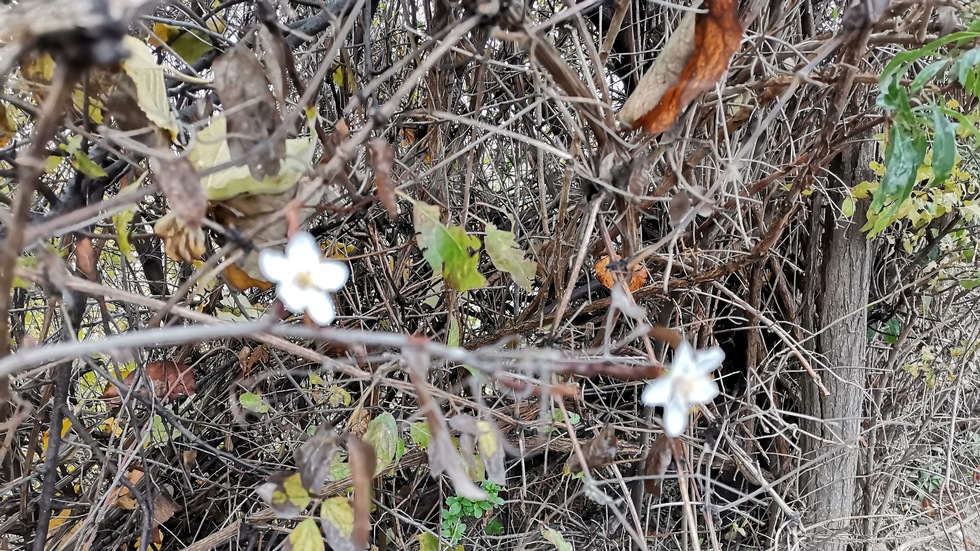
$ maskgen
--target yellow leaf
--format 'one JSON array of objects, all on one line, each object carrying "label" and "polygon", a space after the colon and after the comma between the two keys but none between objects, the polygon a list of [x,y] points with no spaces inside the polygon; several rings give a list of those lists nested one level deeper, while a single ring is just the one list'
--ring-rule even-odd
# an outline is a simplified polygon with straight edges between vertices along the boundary
[{"label": "yellow leaf", "polygon": [[[42,451],[41,458],[43,459],[48,449],[49,443],[49,431],[46,430],[42,435],[42,440],[41,444]],[[71,422],[67,419],[62,419],[62,425],[61,434],[62,438],[67,434],[71,426]]]},{"label": "yellow leaf", "polygon": [[[274,176],[267,176],[260,182],[253,178],[247,166],[233,166],[205,176],[201,178],[201,183],[209,200],[219,201],[245,194],[270,194],[281,193],[293,188],[311,164],[316,143],[308,137],[286,139],[286,155],[282,163],[279,174]],[[231,161],[231,155],[227,140],[227,118],[218,115],[209,125],[198,132],[193,146],[188,153],[188,157],[196,169],[202,172],[215,166],[223,165]]]},{"label": "yellow leaf", "polygon": [[281,489],[277,489],[273,494],[273,504],[290,504],[297,507],[302,510],[309,504],[310,500],[309,492],[303,486],[301,480],[301,476],[298,472],[292,474],[283,480]]},{"label": "yellow leaf", "polygon": [[178,122],[171,109],[164,80],[165,68],[157,63],[145,44],[135,37],[127,36],[124,40],[124,44],[131,54],[122,64],[125,71],[135,84],[138,104],[149,120],[161,128],[168,130],[172,136],[176,136],[179,130]]},{"label": "yellow leaf", "polygon": [[3,147],[7,145],[15,134],[17,130],[17,125],[12,115],[12,109],[1,103],[0,104],[0,147]]},{"label": "yellow leaf", "polygon": [[340,536],[344,538],[350,538],[353,530],[354,520],[354,515],[353,510],[346,497],[333,497],[325,500],[321,506],[320,515],[322,523],[329,523],[333,529],[337,530]]},{"label": "yellow leaf", "polygon": [[298,525],[292,532],[285,547],[286,551],[323,551],[325,548],[324,541],[316,522],[311,518],[307,518]]}]

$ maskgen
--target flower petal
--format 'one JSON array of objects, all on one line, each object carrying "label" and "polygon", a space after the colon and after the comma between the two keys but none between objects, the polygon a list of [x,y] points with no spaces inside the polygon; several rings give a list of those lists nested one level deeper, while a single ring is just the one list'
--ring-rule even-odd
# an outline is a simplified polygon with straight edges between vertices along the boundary
[{"label": "flower petal", "polygon": [[310,301],[306,306],[306,310],[312,320],[322,326],[329,325],[336,318],[335,309],[332,300],[327,293],[318,293],[315,299]]},{"label": "flower petal", "polygon": [[699,350],[695,352],[696,371],[701,374],[708,374],[720,367],[725,358],[725,352],[719,347],[716,346],[705,350]]},{"label": "flower petal", "polygon": [[696,362],[695,351],[686,340],[682,340],[677,347],[674,353],[671,364],[671,372],[677,376],[684,376],[694,371],[697,365]]},{"label": "flower petal", "polygon": [[293,266],[293,270],[308,269],[322,261],[322,255],[318,245],[314,237],[309,232],[296,232],[290,239],[286,247],[286,254]]},{"label": "flower petal", "polygon": [[261,272],[267,281],[277,283],[292,279],[295,269],[288,260],[286,256],[279,251],[271,249],[264,249],[259,253],[258,264]]},{"label": "flower petal", "polygon": [[660,405],[664,405],[668,402],[673,386],[669,375],[664,375],[657,379],[650,382],[644,390],[641,396],[641,400],[643,404],[650,407]]},{"label": "flower petal", "polygon": [[683,400],[677,399],[673,399],[665,406],[663,414],[663,424],[665,433],[671,437],[676,437],[682,434],[686,429],[688,422],[688,406]]},{"label": "flower petal", "polygon": [[348,282],[350,271],[348,267],[345,263],[328,259],[321,262],[315,267],[310,270],[311,276],[316,286],[321,289],[329,291],[338,291]]},{"label": "flower petal", "polygon": [[306,289],[290,281],[279,284],[277,288],[277,296],[283,303],[288,311],[295,313],[302,313],[311,300],[315,300],[320,293],[314,289]]},{"label": "flower petal", "polygon": [[690,403],[695,404],[705,404],[711,402],[719,393],[719,389],[717,383],[709,377],[705,376],[700,376],[690,380],[684,387],[687,395],[683,397]]}]

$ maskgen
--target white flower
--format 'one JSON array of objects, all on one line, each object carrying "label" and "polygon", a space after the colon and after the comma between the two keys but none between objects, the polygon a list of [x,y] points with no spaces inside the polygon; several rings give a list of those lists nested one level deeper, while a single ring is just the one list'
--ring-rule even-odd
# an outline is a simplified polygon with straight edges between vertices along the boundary
[{"label": "white flower", "polygon": [[677,437],[686,429],[688,422],[688,410],[692,405],[708,403],[719,394],[718,386],[709,374],[719,367],[724,359],[725,354],[718,346],[705,350],[694,350],[687,341],[682,341],[676,350],[668,372],[657,379],[650,382],[640,398],[645,406],[664,406],[663,423],[665,433],[671,437]]},{"label": "white flower", "polygon": [[296,232],[286,245],[285,253],[270,249],[262,250],[259,257],[259,268],[268,281],[277,283],[277,296],[289,311],[297,314],[306,311],[315,322],[321,325],[329,325],[335,319],[335,307],[329,293],[339,291],[346,283],[349,277],[349,269],[345,264],[338,261],[323,258],[322,253],[314,237],[306,232]]}]

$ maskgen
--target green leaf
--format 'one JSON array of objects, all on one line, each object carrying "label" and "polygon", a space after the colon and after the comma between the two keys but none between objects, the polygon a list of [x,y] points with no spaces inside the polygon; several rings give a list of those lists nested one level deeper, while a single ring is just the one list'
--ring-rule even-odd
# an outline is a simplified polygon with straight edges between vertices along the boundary
[{"label": "green leaf", "polygon": [[926,139],[924,135],[918,134],[913,138],[908,130],[901,125],[894,125],[891,135],[891,140],[886,150],[885,159],[886,172],[878,189],[875,193],[871,208],[873,212],[880,213],[885,204],[886,200],[892,200],[895,205],[899,205],[910,195],[916,181],[917,170],[924,160],[926,152]]},{"label": "green leaf", "polygon": [[132,250],[131,244],[129,240],[129,223],[133,220],[135,211],[134,209],[127,209],[112,216],[112,221],[116,235],[117,246],[124,257],[131,261],[135,260]]},{"label": "green leaf", "polygon": [[485,528],[485,533],[488,535],[495,536],[503,534],[503,526],[501,522],[498,518],[494,518],[489,522]]},{"label": "green leaf", "polygon": [[257,413],[265,413],[271,409],[263,400],[260,396],[252,393],[244,393],[239,396],[239,404],[245,409]]},{"label": "green leaf", "polygon": [[423,533],[418,536],[419,544],[420,544],[419,551],[439,551],[439,538],[429,533]]},{"label": "green leaf", "polygon": [[855,205],[853,197],[845,197],[842,202],[841,209],[842,209],[842,213],[845,217],[850,218],[853,214],[855,209]]},{"label": "green leaf", "polygon": [[469,250],[478,251],[481,245],[479,238],[467,234],[460,226],[446,226],[441,223],[438,207],[419,202],[414,202],[414,226],[418,234],[418,243],[423,252],[423,256],[435,272],[441,273],[447,284],[457,291],[462,292],[472,289],[485,287],[487,280],[478,272],[479,256]]},{"label": "green leaf", "polygon": [[909,91],[912,94],[916,94],[920,91],[942,71],[948,63],[948,60],[940,60],[931,63],[921,70],[910,86]]},{"label": "green leaf", "polygon": [[324,551],[325,547],[323,538],[320,531],[315,522],[312,518],[308,518],[299,523],[289,536],[285,549],[288,551]]},{"label": "green leaf", "polygon": [[536,274],[537,264],[533,261],[524,259],[525,254],[519,247],[512,232],[498,230],[494,224],[488,222],[486,229],[485,246],[492,262],[497,269],[509,273],[515,282],[526,291],[530,291],[532,282]]},{"label": "green leaf", "polygon": [[980,286],[980,279],[969,279],[960,281],[960,285],[967,290],[972,290]]},{"label": "green leaf", "polygon": [[455,502],[450,504],[449,509],[449,515],[458,517],[462,511],[462,507],[459,502]]},{"label": "green leaf", "polygon": [[954,165],[956,155],[955,132],[958,124],[947,119],[939,106],[932,106],[933,124],[935,128],[933,143],[932,168],[934,173],[934,182],[939,185],[948,179]]},{"label": "green leaf", "polygon": [[429,430],[427,422],[423,421],[419,421],[411,424],[409,433],[410,437],[420,448],[424,449],[428,447],[429,441],[431,434]]},{"label": "green leaf", "polygon": [[965,86],[967,83],[967,77],[970,72],[974,72],[978,64],[980,64],[980,48],[975,48],[966,52],[958,59],[954,65],[953,70],[956,74],[959,82]]},{"label": "green leaf", "polygon": [[370,422],[362,440],[374,448],[377,460],[377,465],[374,475],[379,474],[392,464],[397,450],[398,433],[397,424],[393,416],[389,413],[383,413]]},{"label": "green leaf", "polygon": [[885,342],[891,344],[896,343],[901,330],[900,324],[897,318],[891,318],[887,323],[885,330],[883,332]]},{"label": "green leaf", "polygon": [[103,168],[90,159],[81,149],[82,139],[81,135],[75,135],[69,139],[68,143],[60,146],[72,156],[71,164],[76,170],[91,178],[100,178],[108,176]]}]

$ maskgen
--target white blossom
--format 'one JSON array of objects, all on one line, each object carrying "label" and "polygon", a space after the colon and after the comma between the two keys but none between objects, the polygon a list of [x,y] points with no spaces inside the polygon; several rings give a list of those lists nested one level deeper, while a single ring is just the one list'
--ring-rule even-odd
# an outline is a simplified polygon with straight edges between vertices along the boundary
[{"label": "white blossom", "polygon": [[335,309],[333,301],[329,293],[339,291],[347,282],[350,272],[346,264],[332,259],[325,259],[314,237],[306,232],[296,232],[286,245],[285,254],[276,250],[268,249],[261,251],[259,258],[259,267],[266,280],[277,284],[277,295],[288,311],[298,314],[306,311],[313,321],[321,325],[329,325],[335,319]]},{"label": "white blossom", "polygon": [[694,350],[687,341],[682,341],[676,350],[668,372],[657,379],[650,382],[642,394],[641,400],[645,406],[663,406],[663,425],[665,433],[671,437],[676,437],[683,433],[687,426],[689,409],[694,405],[710,403],[719,393],[719,388],[709,374],[720,366],[726,354],[717,346],[706,350]]}]

